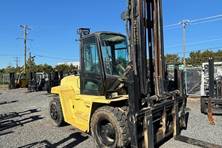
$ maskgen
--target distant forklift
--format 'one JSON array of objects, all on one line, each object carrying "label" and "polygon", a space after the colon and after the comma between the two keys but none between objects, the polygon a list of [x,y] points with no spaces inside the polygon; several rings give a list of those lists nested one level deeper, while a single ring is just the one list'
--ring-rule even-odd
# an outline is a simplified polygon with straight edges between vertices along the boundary
[{"label": "distant forklift", "polygon": [[46,73],[42,72],[37,73],[35,72],[31,72],[29,73],[28,82],[28,90],[31,92],[38,91],[42,91],[46,90],[46,85],[47,77],[48,77]]},{"label": "distant forklift", "polygon": [[48,78],[46,82],[46,91],[49,93],[51,93],[51,88],[55,86],[58,86],[59,85],[61,81],[64,76],[64,72],[62,71],[59,72],[55,71],[57,72],[48,73]]},{"label": "distant forklift", "polygon": [[23,88],[27,88],[28,86],[28,82],[26,78],[26,75],[23,73],[15,74],[17,73],[11,72],[13,73],[9,73],[9,89]]},{"label": "distant forklift", "polygon": [[29,81],[28,85],[28,89],[30,92],[39,91],[47,91],[49,94],[51,91],[51,87],[59,85],[61,80],[63,77],[63,71],[58,72],[56,71],[57,72],[53,72],[47,73],[41,72],[35,73],[37,72],[30,72],[29,74],[28,83]]},{"label": "distant forklift", "polygon": [[201,97],[200,101],[201,107],[200,105],[201,111],[201,113],[207,114],[206,113],[212,112],[212,114],[222,114],[222,62],[214,62],[214,60],[213,58],[209,58],[208,63],[204,63],[202,64],[203,72],[202,70],[201,87]]}]

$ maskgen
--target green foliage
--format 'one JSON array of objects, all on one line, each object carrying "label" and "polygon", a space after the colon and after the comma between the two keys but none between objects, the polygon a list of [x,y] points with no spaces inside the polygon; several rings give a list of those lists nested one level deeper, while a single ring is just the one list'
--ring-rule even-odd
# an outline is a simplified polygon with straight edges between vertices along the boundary
[{"label": "green foliage", "polygon": [[180,59],[178,55],[176,54],[168,54],[165,56],[165,60],[167,64],[179,64],[180,63]]},{"label": "green foliage", "polygon": [[7,67],[3,69],[2,70],[3,73],[16,73],[21,71],[23,69],[21,67],[17,67],[17,68],[10,66]]},{"label": "green foliage", "polygon": [[75,66],[71,64],[71,65],[62,64],[60,65],[55,66],[55,71],[62,71],[66,73],[72,73],[74,72],[79,68]]},{"label": "green foliage", "polygon": [[42,65],[41,63],[40,65],[36,65],[34,69],[34,72],[44,72],[48,73],[54,71],[53,67],[51,65],[45,64]]},{"label": "green foliage", "polygon": [[69,70],[69,65],[63,64],[59,65],[56,65],[55,68],[56,71],[61,71],[68,72]]},{"label": "green foliage", "polygon": [[[68,65],[62,64],[64,65],[58,65],[53,68],[51,65],[45,64],[36,65],[35,63],[27,62],[27,71],[30,72],[42,72],[49,73],[55,71],[59,71],[57,72],[63,71],[65,73],[72,73],[72,74],[76,72],[78,69],[79,68],[73,65]],[[0,69],[0,73],[20,73],[25,70],[24,69],[23,67],[17,67],[17,68],[10,66],[8,66],[8,67]]]},{"label": "green foliage", "polygon": [[188,64],[195,66],[200,66],[203,62],[207,62],[210,57],[213,57],[215,61],[222,61],[222,50],[219,50],[215,52],[210,50],[201,51],[199,50],[200,51],[195,51],[191,52],[189,58],[186,60],[188,60]]},{"label": "green foliage", "polygon": [[26,65],[27,71],[35,71],[35,67],[36,65],[34,59],[35,58],[30,56],[27,61]]},{"label": "green foliage", "polygon": [[[209,57],[213,57],[214,59],[214,61],[222,61],[222,50],[219,50],[215,52],[210,50],[197,50],[199,51],[194,51],[190,52],[189,57],[186,58],[186,61],[187,65],[197,66],[201,66],[203,64],[201,63],[208,62]],[[167,54],[165,57],[166,63],[169,64],[178,64],[182,63],[182,59],[179,58],[178,55],[174,54]]]}]

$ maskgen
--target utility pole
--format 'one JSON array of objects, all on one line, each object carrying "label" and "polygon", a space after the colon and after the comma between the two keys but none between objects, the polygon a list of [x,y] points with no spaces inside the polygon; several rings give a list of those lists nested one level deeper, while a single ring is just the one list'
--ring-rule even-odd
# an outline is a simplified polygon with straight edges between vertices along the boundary
[{"label": "utility pole", "polygon": [[29,61],[28,65],[29,63],[29,72],[31,72],[32,66],[31,62],[32,64],[32,56],[30,51],[29,53],[28,63]]},{"label": "utility pole", "polygon": [[15,57],[16,68],[18,68],[18,67],[19,63],[18,65],[19,61],[19,58],[17,57]]},{"label": "utility pole", "polygon": [[183,20],[179,23],[182,27],[182,44],[183,58],[183,64],[185,68],[186,66],[186,28],[190,23],[192,21],[188,20]]},{"label": "utility pole", "polygon": [[33,69],[32,70],[35,59],[35,56],[32,56],[31,52],[29,52],[29,60],[28,58],[29,66],[30,66],[29,68],[30,72],[29,70],[30,73]]},{"label": "utility pole", "polygon": [[30,29],[28,25],[20,25],[21,29],[22,28],[24,35],[24,39],[23,37],[24,41],[24,69],[25,75],[27,71],[26,72],[27,64],[27,38],[28,30],[31,30],[31,27]]}]

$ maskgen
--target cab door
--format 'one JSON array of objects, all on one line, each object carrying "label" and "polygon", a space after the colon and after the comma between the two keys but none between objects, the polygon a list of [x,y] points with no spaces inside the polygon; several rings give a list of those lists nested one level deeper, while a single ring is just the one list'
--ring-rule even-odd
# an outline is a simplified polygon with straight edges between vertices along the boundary
[{"label": "cab door", "polygon": [[80,91],[81,89],[81,94],[86,95],[103,95],[104,93],[104,88],[102,72],[101,55],[98,44],[98,41],[94,34],[90,36],[85,38],[84,37],[81,41],[81,67],[80,78],[81,84]]},{"label": "cab door", "polygon": [[80,44],[81,52],[81,58],[80,85],[80,95],[76,95],[72,100],[72,119],[73,119],[71,124],[76,127],[83,131],[85,131],[89,129],[88,124],[90,116],[91,104],[91,100],[93,96],[98,96],[103,94],[104,87],[101,67],[101,61],[99,48],[98,44],[97,39],[94,34],[89,36],[81,39],[81,46]]}]

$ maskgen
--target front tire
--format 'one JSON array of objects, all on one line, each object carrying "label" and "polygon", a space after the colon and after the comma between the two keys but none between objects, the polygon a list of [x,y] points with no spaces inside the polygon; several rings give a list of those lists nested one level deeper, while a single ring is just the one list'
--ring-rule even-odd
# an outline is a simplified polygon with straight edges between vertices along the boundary
[{"label": "front tire", "polygon": [[111,148],[118,147],[127,147],[129,143],[129,136],[127,118],[127,114],[121,109],[107,106],[97,109],[95,112],[92,116],[91,121],[91,132],[94,139],[98,147],[107,147]]},{"label": "front tire", "polygon": [[50,103],[50,115],[56,125],[56,126],[60,126],[64,125],[64,119],[61,106],[60,101],[58,97],[54,98]]}]

